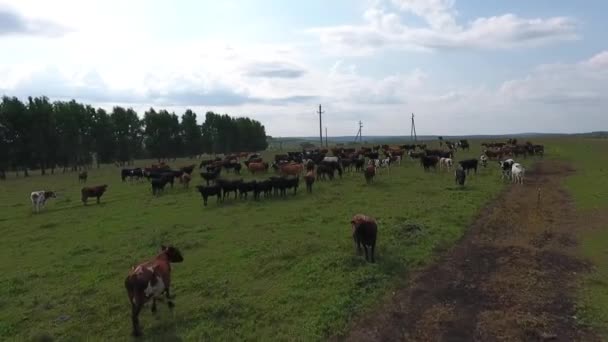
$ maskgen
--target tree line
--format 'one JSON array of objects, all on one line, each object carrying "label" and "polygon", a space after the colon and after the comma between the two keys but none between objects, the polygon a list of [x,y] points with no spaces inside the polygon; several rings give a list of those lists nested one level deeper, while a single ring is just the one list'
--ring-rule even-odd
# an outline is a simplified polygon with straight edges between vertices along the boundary
[{"label": "tree line", "polygon": [[75,170],[83,166],[91,166],[94,160],[99,164],[112,162],[129,163],[138,158],[154,158],[159,160],[181,157],[192,157],[205,153],[221,153],[261,151],[267,148],[267,139],[264,126],[260,122],[244,117],[234,117],[207,112],[202,126],[197,123],[197,114],[189,109],[179,117],[174,113],[150,108],[141,119],[133,109],[115,106],[111,112],[72,100],[51,102],[47,97],[29,97],[25,103],[18,98],[3,96],[0,105],[0,178],[5,178],[6,170],[22,171],[26,177],[29,169],[40,169],[42,174],[54,172],[56,168]]}]

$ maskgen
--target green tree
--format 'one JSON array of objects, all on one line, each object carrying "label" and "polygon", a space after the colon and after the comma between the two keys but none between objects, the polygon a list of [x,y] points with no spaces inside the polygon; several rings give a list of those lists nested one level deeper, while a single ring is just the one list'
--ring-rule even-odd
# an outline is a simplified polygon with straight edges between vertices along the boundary
[{"label": "green tree", "polygon": [[181,133],[183,140],[184,151],[187,156],[192,157],[201,153],[203,148],[202,131],[202,127],[197,124],[197,115],[189,109],[181,116]]}]

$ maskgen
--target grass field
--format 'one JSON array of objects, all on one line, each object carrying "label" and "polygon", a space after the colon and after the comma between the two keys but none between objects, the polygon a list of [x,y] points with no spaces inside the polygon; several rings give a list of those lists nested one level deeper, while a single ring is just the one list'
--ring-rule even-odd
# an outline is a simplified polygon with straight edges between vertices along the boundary
[{"label": "grass field", "polygon": [[565,184],[569,192],[574,196],[575,202],[584,221],[588,222],[581,237],[581,253],[594,263],[594,272],[584,278],[581,292],[579,297],[581,317],[584,323],[589,324],[606,339],[608,339],[608,210],[608,156],[606,152],[608,148],[608,139],[586,139],[571,142],[567,144],[558,144],[555,153],[555,157],[569,160],[576,169],[576,173],[567,179]]},{"label": "grass field", "polygon": [[[366,185],[361,174],[348,174],[341,180],[317,183],[312,196],[302,191],[285,199],[271,199],[258,202],[233,200],[217,207],[214,200],[204,209],[198,192],[176,188],[157,198],[152,198],[148,183],[135,184],[121,183],[118,169],[109,165],[89,173],[89,185],[108,183],[109,189],[99,205],[82,206],[79,197],[79,185],[74,174],[13,179],[0,183],[0,228],[3,244],[0,268],[0,340],[19,340],[47,334],[61,340],[123,340],[130,336],[130,308],[122,283],[131,265],[155,255],[161,243],[175,244],[183,251],[185,262],[174,267],[174,292],[177,296],[174,314],[162,305],[155,319],[147,307],[141,316],[145,337],[166,340],[181,338],[187,340],[209,339],[218,340],[252,339],[257,340],[317,340],[343,330],[352,315],[370,304],[410,270],[429,261],[436,251],[446,248],[459,238],[480,207],[499,192],[502,186],[493,167],[471,177],[469,185],[463,190],[455,188],[451,174],[433,173],[425,174],[417,163],[405,160],[404,165],[378,177],[374,185]],[[376,265],[368,264],[354,253],[349,222],[351,215],[362,212],[379,219],[379,237]],[[50,201],[42,214],[32,214],[28,193],[39,189],[57,189],[63,194],[60,199]],[[188,164],[184,159],[174,165]]]}]

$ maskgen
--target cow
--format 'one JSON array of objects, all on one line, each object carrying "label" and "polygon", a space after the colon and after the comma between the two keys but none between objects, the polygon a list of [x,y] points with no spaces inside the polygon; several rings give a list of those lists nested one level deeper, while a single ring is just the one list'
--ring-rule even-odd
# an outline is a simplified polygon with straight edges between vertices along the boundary
[{"label": "cow", "polygon": [[78,177],[79,183],[82,182],[82,183],[86,183],[88,176],[88,175],[87,171],[84,171],[80,173],[79,172]]},{"label": "cow", "polygon": [[103,195],[107,189],[108,185],[103,185],[92,187],[83,187],[81,190],[81,199],[84,205],[87,205],[87,201],[89,197],[96,197],[96,200],[97,204],[100,204],[100,199]]},{"label": "cow", "polygon": [[463,151],[466,150],[468,151],[470,148],[469,142],[466,140],[460,140],[458,144]]},{"label": "cow", "polygon": [[308,193],[312,193],[313,184],[314,184],[316,176],[314,170],[309,170],[304,177],[304,178],[306,185],[307,191]]},{"label": "cow", "polygon": [[323,161],[319,164],[332,168],[335,171],[337,171],[340,178],[342,178],[343,173],[343,169],[341,163],[334,161]]},{"label": "cow", "polygon": [[209,186],[209,181],[213,181],[215,182],[219,176],[221,172],[221,168],[213,168],[212,171],[202,172],[200,174],[203,179],[205,179],[207,186]]},{"label": "cow", "polygon": [[301,174],[303,170],[303,164],[290,163],[289,164],[281,165],[279,167],[279,173],[284,176],[288,176],[289,175],[293,176],[297,176]]},{"label": "cow", "polygon": [[317,179],[320,180],[325,180],[328,176],[329,180],[333,180],[335,175],[335,169],[331,166],[323,164],[322,164],[317,167]]},{"label": "cow", "polygon": [[377,237],[377,233],[378,229],[376,220],[374,218],[360,214],[356,214],[351,220],[352,236],[358,253],[361,254],[361,246],[363,246],[366,261],[371,261],[371,263],[375,263],[374,254]]},{"label": "cow", "polygon": [[459,162],[460,165],[464,171],[468,174],[471,171],[469,170],[474,170],[475,174],[477,174],[478,165],[479,161],[476,159],[466,159],[468,160],[463,160]]},{"label": "cow", "polygon": [[168,182],[169,184],[169,178],[165,177],[158,177],[156,178],[152,178],[150,182],[151,184],[152,190],[152,194],[156,196],[163,192],[165,187]]},{"label": "cow", "polygon": [[511,178],[513,183],[516,183],[523,184],[525,175],[525,170],[523,166],[522,165],[518,163],[514,163],[512,166],[511,173]]},{"label": "cow", "polygon": [[436,170],[439,159],[437,156],[428,156],[424,155],[426,156],[420,158],[421,164],[425,171],[429,171],[431,167],[432,168]]},{"label": "cow", "polygon": [[453,164],[453,160],[450,158],[440,158],[439,162],[439,166],[440,170],[445,168],[448,171],[450,171]]},{"label": "cow", "polygon": [[264,162],[254,163],[255,162],[250,162],[248,166],[248,168],[251,173],[251,174],[255,174],[257,172],[267,172],[269,168],[269,164]]},{"label": "cow", "polygon": [[364,172],[364,176],[367,184],[373,183],[373,180],[376,174],[376,168],[374,164],[370,163],[370,165],[368,165]]},{"label": "cow", "polygon": [[488,157],[484,154],[480,156],[480,160],[481,164],[484,168],[487,167]]},{"label": "cow", "polygon": [[192,177],[190,176],[192,175],[186,172],[185,172],[179,177],[179,181],[181,185],[182,184],[184,188],[188,188]]},{"label": "cow", "polygon": [[56,198],[56,193],[52,191],[46,191],[40,190],[42,191],[37,191],[31,192],[30,198],[32,203],[33,209],[34,211],[38,213],[45,205],[47,200],[51,198]]},{"label": "cow", "polygon": [[176,247],[170,246],[161,246],[161,251],[155,258],[151,260],[132,267],[125,280],[125,286],[132,309],[132,335],[137,337],[142,334],[138,316],[142,308],[147,301],[152,299],[152,303],[151,312],[156,313],[156,300],[164,294],[167,304],[170,309],[174,308],[173,298],[170,293],[171,283],[171,263],[182,263],[184,259],[181,253]]},{"label": "cow", "polygon": [[194,163],[193,165],[190,165],[179,168],[182,173],[187,173],[185,174],[191,175],[195,167]]},{"label": "cow", "polygon": [[512,159],[508,159],[504,161],[500,161],[499,163],[501,170],[501,180],[507,179],[511,179],[512,174],[511,176],[512,167],[515,163],[516,162]]},{"label": "cow", "polygon": [[377,173],[380,174],[380,170],[383,169],[387,169],[387,171],[390,175],[390,156],[389,158],[385,158],[380,160],[377,160],[375,161],[376,165]]},{"label": "cow", "polygon": [[464,186],[466,178],[466,172],[461,167],[457,167],[455,171],[455,180],[456,184],[461,185],[459,186]]},{"label": "cow", "polygon": [[234,199],[236,199],[238,195],[238,191],[240,184],[244,181],[241,179],[235,180],[217,179],[217,184],[221,187],[223,195],[222,197],[222,201],[224,201],[229,194],[230,192],[234,193]]},{"label": "cow", "polygon": [[244,199],[242,198],[247,199],[248,195],[249,192],[253,192],[256,186],[256,182],[254,179],[253,181],[245,182],[240,183],[238,187],[239,194],[239,198]]},{"label": "cow", "polygon": [[323,158],[322,162],[334,162],[338,163],[340,162],[340,158],[336,156],[332,156],[334,157],[327,157]]},{"label": "cow", "polygon": [[409,156],[411,160],[416,159],[420,159],[426,156],[426,153],[424,152],[415,152],[411,150],[408,153]]},{"label": "cow", "polygon": [[271,196],[270,195],[272,191],[272,183],[270,179],[256,182],[253,192],[254,192],[254,197],[255,201],[260,199],[260,195],[263,193],[265,197]]},{"label": "cow", "polygon": [[199,165],[199,168],[202,169],[202,168],[210,165],[214,163],[216,161],[212,160],[202,160]]},{"label": "cow", "polygon": [[207,206],[209,196],[217,196],[217,202],[219,203],[222,195],[221,188],[219,185],[215,184],[216,185],[208,186],[210,185],[204,186],[200,185],[196,186],[197,189],[203,198],[204,206]]},{"label": "cow", "polygon": [[365,164],[365,160],[364,158],[360,158],[354,161],[355,166],[355,170],[358,172],[363,171]]}]

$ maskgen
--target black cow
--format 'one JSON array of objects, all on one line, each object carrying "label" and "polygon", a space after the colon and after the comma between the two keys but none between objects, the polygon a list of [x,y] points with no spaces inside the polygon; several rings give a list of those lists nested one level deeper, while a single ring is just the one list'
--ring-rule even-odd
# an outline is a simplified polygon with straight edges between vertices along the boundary
[{"label": "black cow", "polygon": [[263,193],[265,197],[267,197],[271,194],[272,190],[272,182],[269,180],[262,180],[264,181],[259,181],[255,184],[253,192],[254,192],[254,198],[255,200],[259,200],[261,194]]},{"label": "black cow", "polygon": [[201,172],[200,174],[203,179],[205,179],[207,186],[209,185],[209,181],[216,181],[219,176],[221,172],[221,168],[214,168],[210,171],[205,172]]},{"label": "black cow", "polygon": [[476,175],[478,167],[478,165],[479,161],[476,159],[466,159],[468,160],[463,160],[459,162],[460,165],[464,171],[466,171],[467,175],[470,171],[470,170],[474,170]]},{"label": "black cow", "polygon": [[332,167],[324,164],[322,164],[317,167],[317,179],[321,180],[325,180],[327,175],[330,181],[334,179],[335,171],[336,170]]},{"label": "black cow", "polygon": [[249,191],[250,192],[254,192],[255,187],[257,182],[254,179],[253,181],[247,182],[242,182],[239,186],[238,191],[239,189],[239,196],[242,200],[243,198],[247,199]]},{"label": "black cow", "polygon": [[207,203],[208,197],[213,196],[217,196],[217,201],[219,204],[222,195],[221,188],[219,185],[206,186],[198,185],[196,187],[201,194],[203,198],[204,204],[204,206],[207,206]]},{"label": "black cow", "polygon": [[238,191],[240,184],[244,181],[241,179],[235,180],[231,180],[219,179],[215,182],[221,187],[223,195],[222,198],[222,202],[226,198],[229,193],[234,193],[234,198],[236,199],[238,195]]},{"label": "black cow", "polygon": [[365,164],[365,159],[361,158],[354,161],[355,169],[358,172],[363,171]]},{"label": "black cow", "polygon": [[466,172],[461,168],[456,168],[455,173],[455,182],[461,186],[464,186],[466,178]]},{"label": "black cow", "polygon": [[436,156],[424,156],[420,158],[421,164],[423,167],[425,171],[429,171],[430,168],[434,168],[436,171],[439,160],[440,159]]},{"label": "black cow", "polygon": [[160,193],[164,191],[164,188],[169,181],[170,178],[166,177],[161,177],[157,178],[152,178],[151,180],[152,194],[155,195],[160,195]]}]

